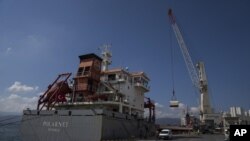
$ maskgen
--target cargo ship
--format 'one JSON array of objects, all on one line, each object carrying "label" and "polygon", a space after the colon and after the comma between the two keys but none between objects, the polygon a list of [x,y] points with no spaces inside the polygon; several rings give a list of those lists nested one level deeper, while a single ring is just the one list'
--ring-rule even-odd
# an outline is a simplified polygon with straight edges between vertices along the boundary
[{"label": "cargo ship", "polygon": [[[80,61],[78,69],[75,75],[71,79],[71,73],[67,73],[59,74],[57,78],[50,84],[45,92],[39,98],[36,109],[24,109],[20,128],[21,134],[22,141],[92,141],[115,140],[130,140],[144,138],[154,137],[156,132],[155,123],[155,104],[151,99],[145,96],[145,93],[150,91],[149,83],[150,79],[145,72],[131,72],[126,68],[115,68],[109,69],[112,55],[107,45],[102,50],[101,57],[93,53],[83,55],[79,56]],[[147,110],[148,115],[144,115],[145,110]]]}]

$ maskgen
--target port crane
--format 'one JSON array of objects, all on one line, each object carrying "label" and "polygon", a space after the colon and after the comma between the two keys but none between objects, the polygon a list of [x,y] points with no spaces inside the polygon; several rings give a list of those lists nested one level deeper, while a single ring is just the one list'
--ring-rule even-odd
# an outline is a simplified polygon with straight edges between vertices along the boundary
[{"label": "port crane", "polygon": [[[212,110],[210,105],[208,91],[208,84],[205,69],[204,63],[201,61],[196,64],[196,69],[195,67],[192,60],[187,47],[184,41],[183,37],[179,28],[176,22],[176,19],[172,11],[172,9],[169,9],[168,14],[170,21],[170,23],[172,27],[176,37],[181,51],[187,68],[191,79],[193,84],[196,89],[200,94],[200,101],[199,105],[200,111],[200,121],[205,124],[209,121],[214,120],[209,118],[212,113]],[[170,103],[171,105],[171,100]],[[198,74],[197,72],[198,70]]]}]

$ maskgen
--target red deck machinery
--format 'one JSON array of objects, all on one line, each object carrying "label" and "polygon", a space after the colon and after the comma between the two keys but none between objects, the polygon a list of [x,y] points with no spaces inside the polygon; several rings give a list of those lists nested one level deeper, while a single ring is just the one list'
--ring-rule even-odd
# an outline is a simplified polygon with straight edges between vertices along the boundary
[{"label": "red deck machinery", "polygon": [[61,102],[66,102],[66,95],[67,93],[71,93],[72,91],[69,86],[67,81],[71,75],[71,73],[64,73],[66,74],[62,74],[58,75],[58,76],[53,83],[48,86],[48,88],[44,94],[40,96],[39,100],[38,101],[37,110],[41,111],[45,106],[47,110],[51,110],[54,106],[56,103]]}]

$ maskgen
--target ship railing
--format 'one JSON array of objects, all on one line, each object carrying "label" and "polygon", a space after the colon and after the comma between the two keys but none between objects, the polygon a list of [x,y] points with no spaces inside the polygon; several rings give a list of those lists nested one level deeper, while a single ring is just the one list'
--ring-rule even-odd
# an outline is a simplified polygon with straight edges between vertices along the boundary
[{"label": "ship railing", "polygon": [[140,82],[136,82],[134,85],[134,86],[139,87],[141,87],[149,91],[150,90],[150,86],[146,85],[144,85],[144,84]]}]

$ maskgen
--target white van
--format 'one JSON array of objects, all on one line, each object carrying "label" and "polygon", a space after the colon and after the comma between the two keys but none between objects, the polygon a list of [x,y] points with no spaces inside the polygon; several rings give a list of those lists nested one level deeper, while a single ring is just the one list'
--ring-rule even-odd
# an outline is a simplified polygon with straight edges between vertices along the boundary
[{"label": "white van", "polygon": [[159,132],[158,137],[160,139],[172,139],[172,131],[169,129],[163,129]]}]

